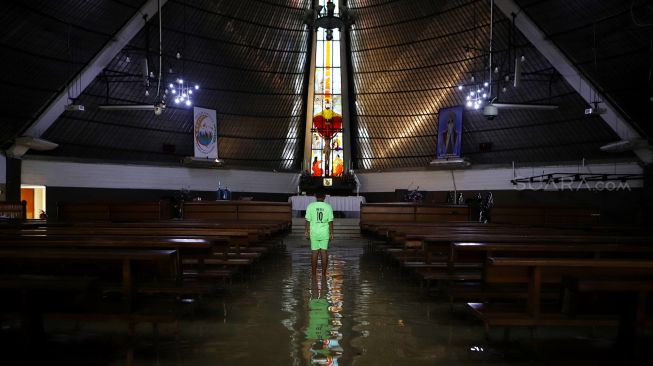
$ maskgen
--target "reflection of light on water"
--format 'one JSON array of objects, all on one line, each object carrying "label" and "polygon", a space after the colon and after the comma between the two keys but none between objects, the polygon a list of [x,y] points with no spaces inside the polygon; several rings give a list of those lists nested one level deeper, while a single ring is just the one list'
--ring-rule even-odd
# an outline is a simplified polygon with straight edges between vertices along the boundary
[{"label": "reflection of light on water", "polygon": [[308,305],[308,323],[304,331],[305,340],[303,344],[305,359],[312,364],[325,365],[338,365],[338,360],[343,354],[344,350],[340,343],[342,336],[341,330],[342,324],[342,310],[344,302],[342,293],[344,261],[332,257],[329,264],[328,277],[312,283],[311,295]]},{"label": "reflection of light on water", "polygon": [[360,289],[357,293],[357,298],[356,300],[358,308],[357,315],[358,315],[355,319],[357,324],[354,329],[355,330],[360,333],[361,337],[365,338],[369,336],[370,332],[368,329],[370,323],[367,319],[367,314],[369,314],[369,310],[370,298],[372,296],[373,292],[372,288],[368,280],[363,280],[360,285]]},{"label": "reflection of light on water", "polygon": [[284,278],[282,282],[281,297],[282,297],[281,306],[281,310],[286,313],[288,317],[280,321],[282,325],[291,332],[290,341],[290,353],[292,356],[293,362],[293,366],[300,366],[300,357],[297,352],[298,350],[297,344],[301,342],[301,336],[296,329],[296,326],[298,322],[297,315],[299,302],[295,294],[296,288],[300,286],[297,280],[306,271],[300,267],[296,267],[289,273],[288,277]]},{"label": "reflection of light on water", "polygon": [[289,314],[289,318],[284,319],[280,322],[289,330],[294,332],[294,325],[297,319],[296,312],[295,310],[298,302],[293,293],[294,285],[292,277],[289,279],[283,279],[282,294],[281,310]]}]

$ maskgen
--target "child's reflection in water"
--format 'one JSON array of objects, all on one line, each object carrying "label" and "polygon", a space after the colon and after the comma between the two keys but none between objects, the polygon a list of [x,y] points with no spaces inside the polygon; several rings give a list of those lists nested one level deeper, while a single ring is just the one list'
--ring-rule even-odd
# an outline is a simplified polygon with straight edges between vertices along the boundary
[{"label": "child's reflection in water", "polygon": [[338,330],[340,326],[340,320],[335,313],[340,311],[340,306],[335,306],[330,300],[329,284],[326,277],[322,277],[320,283],[313,277],[311,289],[311,293],[308,304],[308,324],[305,331],[306,338],[304,352],[305,357],[311,364],[328,365],[338,365],[338,358],[342,355],[343,349],[339,343],[340,334]]}]

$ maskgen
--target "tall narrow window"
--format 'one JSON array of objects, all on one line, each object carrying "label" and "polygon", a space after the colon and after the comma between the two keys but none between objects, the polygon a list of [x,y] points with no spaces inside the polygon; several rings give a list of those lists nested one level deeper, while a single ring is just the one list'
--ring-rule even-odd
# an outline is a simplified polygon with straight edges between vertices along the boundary
[{"label": "tall narrow window", "polygon": [[[342,99],[340,49],[341,34],[339,28],[327,29],[319,27],[317,31],[314,95],[312,116],[311,141],[311,174],[315,176],[336,177],[341,176],[344,171],[343,138]],[[326,9],[328,0],[320,0],[320,5]],[[338,9],[336,4],[335,12],[337,15]]]}]

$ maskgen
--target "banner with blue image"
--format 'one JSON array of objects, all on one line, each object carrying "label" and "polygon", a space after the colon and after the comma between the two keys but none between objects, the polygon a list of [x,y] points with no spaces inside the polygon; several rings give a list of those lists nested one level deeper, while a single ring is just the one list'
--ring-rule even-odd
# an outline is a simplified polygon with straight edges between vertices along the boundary
[{"label": "banner with blue image", "polygon": [[218,159],[217,133],[216,110],[194,107],[194,156],[197,158],[207,158]]}]

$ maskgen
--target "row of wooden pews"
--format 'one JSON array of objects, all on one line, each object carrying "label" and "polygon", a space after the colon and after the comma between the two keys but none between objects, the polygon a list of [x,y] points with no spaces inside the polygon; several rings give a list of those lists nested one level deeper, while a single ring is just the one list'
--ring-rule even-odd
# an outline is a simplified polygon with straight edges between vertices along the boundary
[{"label": "row of wooden pews", "polygon": [[[59,202],[57,206],[57,219],[61,221],[73,222],[88,221],[106,221],[119,222],[165,220],[171,219],[175,216],[172,203],[167,199],[153,202]],[[181,202],[178,214],[182,220],[219,221],[234,221],[238,222],[249,221],[262,222],[269,221],[290,223],[292,212],[288,210],[288,203],[252,201],[192,201],[190,202]]]},{"label": "row of wooden pews", "polygon": [[[129,325],[130,332],[139,323],[177,323],[181,300],[199,302],[202,297],[219,293],[228,288],[234,277],[245,278],[263,258],[283,245],[283,236],[290,230],[290,205],[286,203],[289,220],[222,220],[209,218],[201,220],[139,220],[138,213],[148,210],[133,204],[134,212],[130,219],[117,222],[106,220],[7,222],[0,225],[0,319],[20,319],[27,338],[40,338],[43,334],[43,319],[48,318],[73,319],[79,321],[122,321]],[[247,207],[254,210],[255,203],[250,202]],[[151,306],[163,302],[167,306]]]},{"label": "row of wooden pews", "polygon": [[560,223],[544,225],[506,224],[481,224],[473,222],[398,221],[367,221],[361,223],[361,229],[370,239],[370,248],[382,253],[404,270],[419,278],[425,289],[435,289],[453,304],[463,302],[472,313],[483,322],[489,336],[491,327],[586,326],[619,326],[618,345],[637,345],[653,307],[647,300],[653,288],[653,254],[652,237],[644,227],[609,227]]}]

